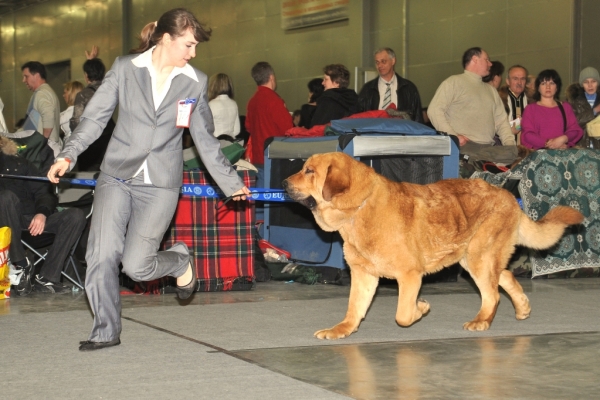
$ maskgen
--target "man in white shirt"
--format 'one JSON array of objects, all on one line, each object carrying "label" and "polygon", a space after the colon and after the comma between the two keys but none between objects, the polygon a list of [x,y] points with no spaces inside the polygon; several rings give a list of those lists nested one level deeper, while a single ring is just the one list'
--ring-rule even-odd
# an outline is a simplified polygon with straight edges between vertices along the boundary
[{"label": "man in white shirt", "polygon": [[58,97],[52,89],[46,82],[46,69],[42,64],[36,61],[30,61],[21,66],[23,77],[22,81],[29,89],[34,92],[30,100],[27,111],[27,117],[22,130],[35,130],[41,133],[50,141],[57,143],[62,147],[60,136],[60,105]]}]

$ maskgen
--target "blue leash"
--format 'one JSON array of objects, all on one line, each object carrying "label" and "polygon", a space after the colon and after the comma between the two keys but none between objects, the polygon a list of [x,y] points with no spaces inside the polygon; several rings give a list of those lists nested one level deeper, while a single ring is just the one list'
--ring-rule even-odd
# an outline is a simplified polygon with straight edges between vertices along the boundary
[{"label": "blue leash", "polygon": [[[184,184],[181,189],[182,195],[187,196],[202,197],[222,199],[226,202],[230,200],[233,196],[225,197],[220,189],[208,185],[190,184]],[[260,201],[285,202],[294,202],[283,189],[255,188],[249,188],[252,194],[248,196],[249,200]],[[97,181],[92,179],[59,178],[59,183],[66,183],[72,185],[95,187]],[[0,174],[0,178],[22,179],[49,182],[51,181],[46,177],[26,176],[5,174]]]}]

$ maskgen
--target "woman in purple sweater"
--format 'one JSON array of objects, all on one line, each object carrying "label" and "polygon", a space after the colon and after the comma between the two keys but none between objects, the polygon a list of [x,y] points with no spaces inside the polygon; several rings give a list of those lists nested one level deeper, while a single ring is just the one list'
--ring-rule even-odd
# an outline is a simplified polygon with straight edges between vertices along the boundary
[{"label": "woman in purple sweater", "polygon": [[536,89],[533,98],[538,102],[529,104],[524,111],[521,123],[522,129],[521,144],[528,148],[537,149],[564,149],[574,146],[583,135],[583,131],[579,125],[572,108],[568,103],[560,103],[559,98],[561,87],[561,78],[555,70],[549,69],[541,72],[536,79],[535,85]]}]

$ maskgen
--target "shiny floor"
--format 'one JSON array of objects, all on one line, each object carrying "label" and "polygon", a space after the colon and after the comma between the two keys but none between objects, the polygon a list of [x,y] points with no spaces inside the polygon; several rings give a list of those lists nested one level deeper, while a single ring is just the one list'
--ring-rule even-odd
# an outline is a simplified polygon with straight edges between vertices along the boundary
[{"label": "shiny floor", "polygon": [[[595,331],[559,333],[522,336],[486,337],[440,340],[392,341],[350,344],[342,340],[326,346],[311,346],[239,349],[230,352],[218,346],[188,338],[194,345],[211,347],[208,352],[221,352],[226,356],[324,390],[333,396],[320,398],[395,399],[576,399],[597,398],[600,387],[600,365],[597,361],[600,353],[600,328]],[[347,298],[350,288],[330,285],[309,285],[281,282],[257,283],[253,290],[242,292],[196,293],[191,305],[211,305],[268,302],[288,302],[299,301],[309,308],[320,300]],[[35,313],[60,313],[88,309],[84,292],[74,292],[67,295],[51,295],[34,293],[26,297],[0,301],[0,324],[4,316],[23,317]],[[547,291],[565,294],[565,287],[569,291],[594,291],[600,296],[600,278],[571,280],[519,280],[526,292]],[[123,310],[154,308],[155,315],[168,314],[172,307],[181,307],[173,295],[123,295]],[[454,283],[435,283],[422,286],[422,295],[444,295],[448,300],[475,290],[469,281],[461,279]],[[397,296],[397,289],[392,284],[378,288],[377,297]],[[161,329],[151,324],[141,323],[141,329],[157,329],[185,339],[186,335]],[[304,399],[314,397],[302,389],[284,398]],[[62,398],[58,393],[49,398]],[[268,398],[279,398],[276,394]],[[198,368],[210,368],[206,365]]]}]

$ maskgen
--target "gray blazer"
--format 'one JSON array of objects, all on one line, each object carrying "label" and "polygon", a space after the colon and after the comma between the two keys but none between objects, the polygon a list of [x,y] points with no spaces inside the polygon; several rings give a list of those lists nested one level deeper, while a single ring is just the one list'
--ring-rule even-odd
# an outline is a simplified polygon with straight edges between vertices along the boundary
[{"label": "gray blazer", "polygon": [[229,196],[244,186],[236,172],[221,151],[219,142],[213,135],[214,128],[212,115],[207,100],[207,75],[194,68],[198,82],[183,74],[176,76],[159,108],[155,111],[153,100],[150,74],[147,68],[140,68],[131,63],[137,54],[117,58],[99,88],[87,105],[81,117],[81,121],[57,158],[64,157],[71,159],[71,169],[82,152],[99,137],[118,103],[118,120],[100,169],[105,173],[113,177],[126,180],[132,177],[146,159],[150,178],[155,187],[174,188],[182,186],[183,157],[182,152],[182,138],[183,128],[176,128],[177,101],[196,98],[196,103],[192,105],[190,132],[204,164],[225,195]]}]

